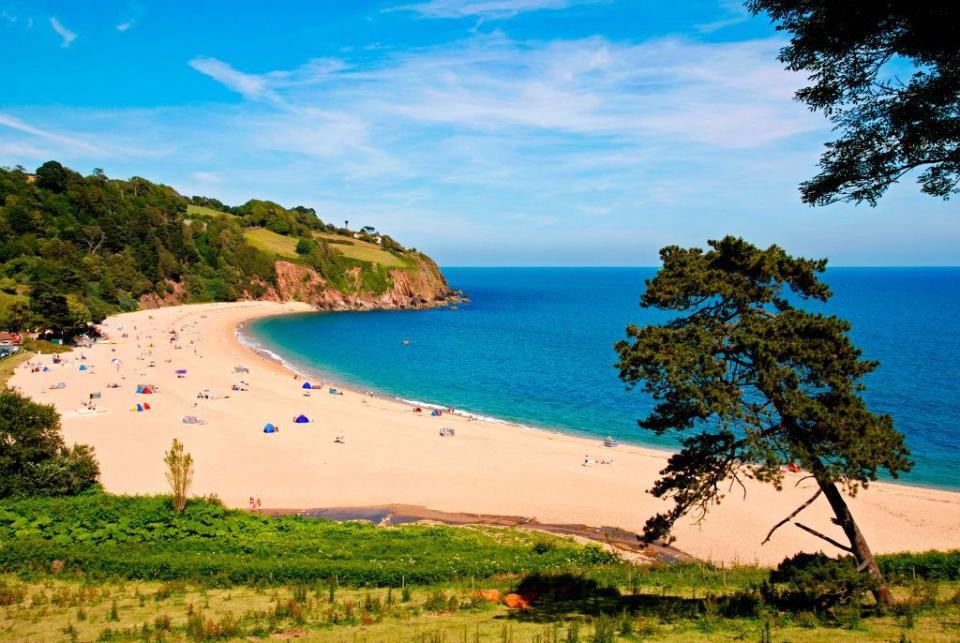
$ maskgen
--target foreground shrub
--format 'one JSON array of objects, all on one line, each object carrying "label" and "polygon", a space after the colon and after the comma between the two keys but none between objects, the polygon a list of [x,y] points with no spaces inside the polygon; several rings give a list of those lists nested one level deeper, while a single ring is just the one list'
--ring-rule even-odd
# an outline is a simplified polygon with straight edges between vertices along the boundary
[{"label": "foreground shrub", "polygon": [[858,610],[862,597],[876,587],[876,581],[866,573],[858,571],[855,560],[849,556],[831,558],[823,554],[799,553],[782,561],[776,569],[771,571],[769,581],[763,587],[761,591],[765,601],[782,609],[794,612],[812,612],[822,615],[834,615],[838,607],[851,606]]}]

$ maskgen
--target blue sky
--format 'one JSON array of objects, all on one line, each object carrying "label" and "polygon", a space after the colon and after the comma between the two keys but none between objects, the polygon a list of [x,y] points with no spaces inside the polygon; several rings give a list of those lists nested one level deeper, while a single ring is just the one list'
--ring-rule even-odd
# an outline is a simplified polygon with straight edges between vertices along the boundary
[{"label": "blue sky", "polygon": [[706,239],[733,232],[760,244],[777,243],[798,254],[830,257],[835,265],[960,265],[960,220],[957,204],[921,195],[912,180],[890,190],[878,207],[838,205],[814,209],[800,203],[796,187],[813,172],[830,124],[791,99],[805,78],[785,72],[774,57],[783,41],[765,19],[749,17],[738,3],[720,0],[413,0],[281,2],[0,2],[0,54],[5,62],[0,85],[0,165],[34,167],[52,157],[85,174],[99,166],[112,176],[141,176],[166,183],[187,195],[202,194],[235,204],[257,197],[314,207],[324,220],[373,226],[430,253],[443,265],[653,265],[663,244],[702,245]]}]

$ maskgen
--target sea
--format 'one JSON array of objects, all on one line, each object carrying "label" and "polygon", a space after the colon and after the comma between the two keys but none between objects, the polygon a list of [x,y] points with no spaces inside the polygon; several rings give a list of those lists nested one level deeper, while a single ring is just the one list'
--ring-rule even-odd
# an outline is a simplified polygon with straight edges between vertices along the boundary
[{"label": "sea", "polygon": [[[664,322],[666,313],[640,308],[639,298],[656,268],[455,268],[443,269],[452,287],[462,290],[472,300],[457,307],[419,311],[321,312],[266,318],[244,328],[244,340],[272,354],[308,376],[417,403],[448,407],[496,421],[604,439],[608,435],[627,443],[670,449],[678,447],[679,434],[659,436],[638,427],[636,421],[652,409],[652,400],[639,390],[628,390],[618,377],[614,344],[625,336],[625,326]],[[905,435],[916,466],[899,480],[911,484],[960,490],[960,268],[830,268],[823,277],[834,293],[828,304],[802,303],[810,309],[839,316],[852,323],[851,337],[868,359],[880,361],[878,369],[865,378],[865,398],[872,411],[891,414],[896,428]]]}]

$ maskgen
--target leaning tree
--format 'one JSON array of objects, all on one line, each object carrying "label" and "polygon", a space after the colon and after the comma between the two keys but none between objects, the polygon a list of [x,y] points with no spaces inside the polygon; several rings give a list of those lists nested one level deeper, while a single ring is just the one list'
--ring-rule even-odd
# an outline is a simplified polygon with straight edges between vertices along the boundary
[{"label": "leaning tree", "polygon": [[894,429],[891,416],[872,413],[862,399],[862,377],[876,368],[877,362],[863,360],[847,334],[851,327],[845,320],[800,309],[793,302],[804,300],[826,301],[832,294],[816,274],[825,271],[827,261],[794,258],[775,245],[763,251],[739,238],[729,237],[709,243],[711,249],[667,247],[660,251],[663,266],[647,284],[640,305],[672,312],[671,320],[660,325],[628,326],[627,339],[618,343],[620,377],[631,387],[639,386],[657,402],[649,416],[639,421],[639,426],[657,433],[697,431],[682,440],[682,449],[671,457],[650,492],[657,497],[673,499],[672,508],[647,520],[644,539],[668,538],[675,521],[692,512],[701,519],[736,483],[746,493],[745,478],[782,487],[784,466],[797,462],[817,484],[816,494],[770,531],[788,523],[822,494],[826,498],[849,545],[804,524],[795,525],[854,555],[862,569],[878,580],[877,601],[892,602],[876,561],[843,496],[868,485],[882,468],[894,477],[912,466],[903,436]]}]

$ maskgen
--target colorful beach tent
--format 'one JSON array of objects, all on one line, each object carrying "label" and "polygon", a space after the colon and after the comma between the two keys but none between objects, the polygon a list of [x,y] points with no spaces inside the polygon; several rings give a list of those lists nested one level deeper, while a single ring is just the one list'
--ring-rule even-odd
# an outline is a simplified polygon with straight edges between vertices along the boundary
[{"label": "colorful beach tent", "polygon": [[154,389],[148,386],[138,385],[135,393],[142,394],[154,394]]},{"label": "colorful beach tent", "polygon": [[271,423],[268,423],[264,426],[263,431],[265,433],[274,433],[276,430],[275,426]]},{"label": "colorful beach tent", "polygon": [[301,414],[296,417],[294,421],[296,423],[308,423],[311,421],[306,416]]},{"label": "colorful beach tent", "polygon": [[442,415],[442,413],[440,410],[436,409],[435,409],[431,412],[431,416],[437,417]]},{"label": "colorful beach tent", "polygon": [[308,382],[304,382],[302,386],[302,389],[311,389],[313,388],[311,384]]}]

